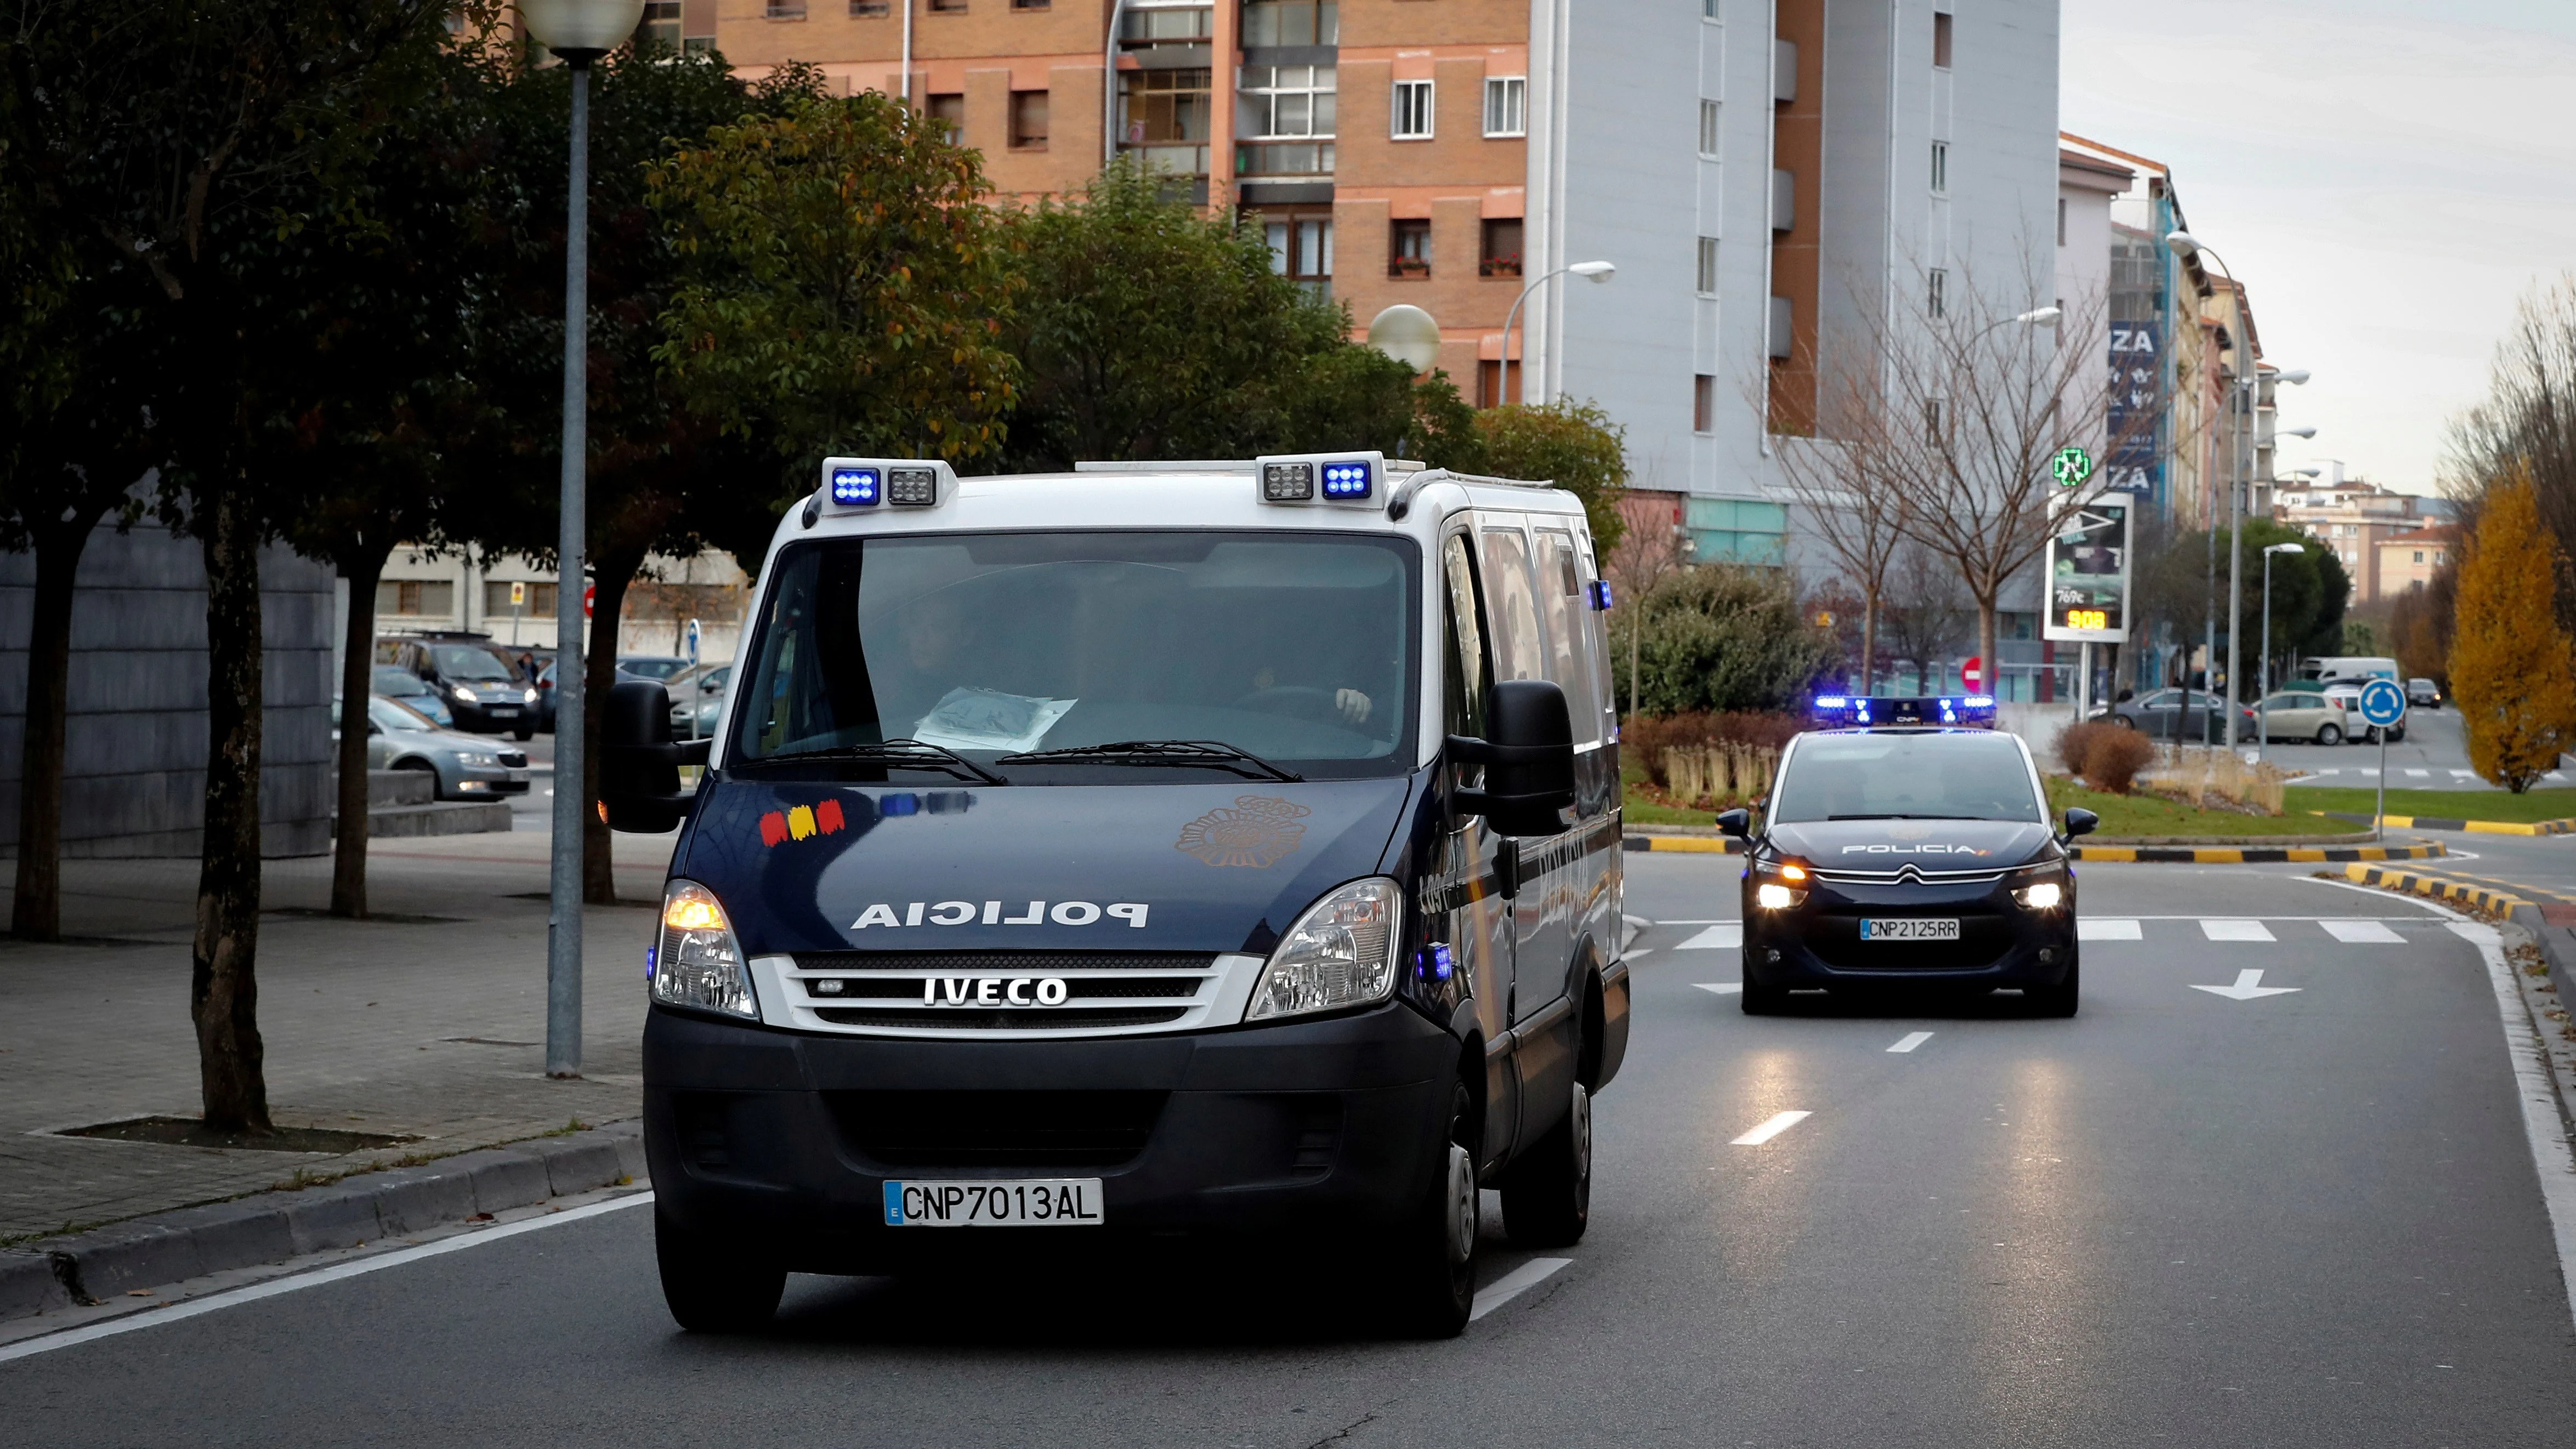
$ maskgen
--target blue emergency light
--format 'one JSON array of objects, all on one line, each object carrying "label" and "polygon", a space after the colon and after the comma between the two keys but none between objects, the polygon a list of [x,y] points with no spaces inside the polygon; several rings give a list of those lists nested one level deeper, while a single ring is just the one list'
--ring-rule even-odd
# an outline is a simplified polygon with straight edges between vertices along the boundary
[{"label": "blue emergency light", "polygon": [[846,506],[873,506],[881,501],[881,473],[876,467],[835,467],[830,474],[830,487],[833,503]]},{"label": "blue emergency light", "polygon": [[1611,584],[1606,580],[1594,580],[1589,587],[1590,600],[1592,609],[1596,611],[1609,611],[1613,605],[1613,593]]},{"label": "blue emergency light", "polygon": [[1820,729],[1887,727],[1931,727],[1994,728],[1996,721],[1995,700],[1990,696],[1899,698],[1835,695],[1817,695],[1810,703],[1813,726]]},{"label": "blue emergency light", "polygon": [[1369,497],[1372,489],[1373,471],[1370,463],[1364,460],[1328,462],[1322,467],[1323,492],[1326,499],[1357,500]]}]

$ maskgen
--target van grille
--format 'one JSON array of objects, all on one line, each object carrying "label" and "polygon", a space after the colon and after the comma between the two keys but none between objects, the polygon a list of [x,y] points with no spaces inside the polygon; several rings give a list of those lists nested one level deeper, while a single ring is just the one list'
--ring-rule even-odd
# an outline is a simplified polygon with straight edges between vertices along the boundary
[{"label": "van grille", "polygon": [[983,1030],[1061,1030],[1138,1026],[1172,1022],[1187,1014],[1189,1007],[1176,1006],[1134,1010],[1112,1010],[1069,1008],[916,1008],[906,1011],[874,1009],[818,1008],[814,1014],[834,1025]]},{"label": "van grille", "polygon": [[1010,1167],[1113,1166],[1133,1160],[1146,1146],[1169,1094],[1153,1090],[1029,1091],[850,1090],[825,1093],[827,1106],[846,1144],[864,1155],[888,1166]]},{"label": "van grille", "polygon": [[1213,953],[1167,952],[1068,951],[1058,952],[1010,951],[888,952],[799,952],[793,956],[799,972],[876,971],[924,974],[962,974],[1051,975],[1073,970],[1126,970],[1205,971],[1215,962]]},{"label": "van grille", "polygon": [[816,1030],[880,1031],[930,1035],[1050,1035],[1200,1025],[1220,996],[1225,957],[1203,952],[898,951],[798,953],[780,974],[790,1023]]}]

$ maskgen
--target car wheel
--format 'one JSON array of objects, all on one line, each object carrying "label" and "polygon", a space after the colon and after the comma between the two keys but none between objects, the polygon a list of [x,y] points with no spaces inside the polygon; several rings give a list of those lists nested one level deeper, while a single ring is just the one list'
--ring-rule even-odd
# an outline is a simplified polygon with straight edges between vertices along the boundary
[{"label": "car wheel", "polygon": [[2340,744],[2343,738],[2341,728],[2331,722],[2321,725],[2315,739],[2317,745],[2328,746]]},{"label": "car wheel", "polygon": [[660,1278],[669,1311],[683,1329],[695,1333],[721,1334],[753,1331],[771,1322],[783,1292],[785,1268],[749,1255],[736,1240],[721,1241],[685,1231],[658,1210],[655,1216],[655,1246]]},{"label": "car wheel", "polygon": [[1581,1239],[1588,1224],[1592,1145],[1591,1112],[1587,1088],[1580,1081],[1572,1085],[1568,1115],[1510,1170],[1500,1190],[1506,1231],[1515,1246],[1538,1248],[1569,1247]]},{"label": "car wheel", "polygon": [[2040,988],[2026,988],[2024,992],[2024,1008],[2031,1016],[2065,1018],[2077,1014],[2080,991],[2080,957],[2069,960],[2063,980],[2056,986]]},{"label": "car wheel", "polygon": [[1745,1015],[1776,1015],[1786,1007],[1786,992],[1782,988],[1759,983],[1747,971],[1739,998],[1740,1008]]},{"label": "car wheel", "polygon": [[1474,1303],[1476,1250],[1481,1231],[1481,1199],[1471,1141],[1475,1121],[1467,1086],[1463,1081],[1454,1083],[1443,1129],[1437,1143],[1441,1156],[1428,1194],[1398,1233],[1383,1284],[1389,1310],[1402,1331],[1424,1338],[1451,1338],[1463,1331]]}]

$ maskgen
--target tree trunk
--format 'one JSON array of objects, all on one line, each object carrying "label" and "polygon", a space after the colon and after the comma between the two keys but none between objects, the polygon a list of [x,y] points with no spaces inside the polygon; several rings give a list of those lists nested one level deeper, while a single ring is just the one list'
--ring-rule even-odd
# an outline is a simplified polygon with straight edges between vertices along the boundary
[{"label": "tree trunk", "polygon": [[610,851],[612,835],[598,809],[601,726],[609,693],[615,681],[620,616],[625,596],[645,557],[641,551],[595,554],[592,560],[594,596],[588,655],[585,660],[582,753],[584,900],[594,904],[614,904],[617,898]]},{"label": "tree trunk", "polygon": [[240,478],[210,496],[200,495],[203,556],[207,581],[208,713],[209,736],[200,880],[192,966],[191,1008],[199,1045],[204,1122],[211,1131],[265,1133],[271,1129],[263,1075],[263,1048],[256,1022],[255,962],[261,885],[260,770],[263,710],[262,609],[258,563],[259,530]]},{"label": "tree trunk", "polygon": [[1866,594],[1865,605],[1860,693],[1869,695],[1874,689],[1875,647],[1880,606],[1879,592],[1873,585]]},{"label": "tree trunk", "polygon": [[362,543],[356,554],[342,561],[349,602],[344,630],[337,803],[331,914],[361,919],[367,914],[366,883],[370,816],[368,707],[372,692],[375,591],[392,544]]},{"label": "tree trunk", "polygon": [[1999,671],[1995,654],[1997,639],[1997,610],[1994,596],[1988,595],[1977,598],[1980,678],[1972,693],[1999,697],[1996,686],[1999,680]]},{"label": "tree trunk", "polygon": [[65,762],[69,639],[78,564],[101,513],[90,513],[74,520],[31,530],[37,568],[32,608],[21,766],[21,792],[12,933],[22,939],[49,941],[60,939],[60,855]]}]

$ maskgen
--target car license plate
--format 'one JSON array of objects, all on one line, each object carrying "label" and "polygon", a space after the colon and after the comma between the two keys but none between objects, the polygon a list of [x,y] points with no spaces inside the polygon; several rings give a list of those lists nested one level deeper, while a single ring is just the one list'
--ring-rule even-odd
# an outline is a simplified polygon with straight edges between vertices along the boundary
[{"label": "car license plate", "polygon": [[487,706],[487,712],[496,717],[515,717],[519,712],[519,706]]},{"label": "car license plate", "polygon": [[1861,938],[1866,941],[1893,940],[1931,940],[1954,941],[1960,938],[1960,921],[1955,918],[1863,918],[1861,922]]},{"label": "car license plate", "polygon": [[884,1213],[887,1226],[1096,1226],[1104,1222],[1101,1179],[1029,1179],[949,1182],[887,1181],[884,1185]]}]

